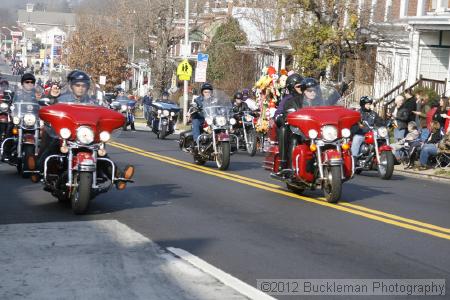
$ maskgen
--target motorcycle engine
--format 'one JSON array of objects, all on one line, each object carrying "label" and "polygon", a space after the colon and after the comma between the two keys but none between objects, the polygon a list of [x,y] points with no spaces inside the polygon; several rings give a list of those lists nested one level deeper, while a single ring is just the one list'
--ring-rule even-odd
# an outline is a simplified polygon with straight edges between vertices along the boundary
[{"label": "motorcycle engine", "polygon": [[363,155],[365,155],[365,156],[369,154],[371,150],[371,145],[365,144],[363,144],[360,149],[360,153]]}]

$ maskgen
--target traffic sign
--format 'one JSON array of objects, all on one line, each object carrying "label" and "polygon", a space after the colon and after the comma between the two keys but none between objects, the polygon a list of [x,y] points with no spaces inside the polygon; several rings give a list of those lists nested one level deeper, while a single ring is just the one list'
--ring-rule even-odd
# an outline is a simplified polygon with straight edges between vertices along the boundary
[{"label": "traffic sign", "polygon": [[200,62],[208,62],[209,55],[208,54],[198,53],[197,56],[197,61]]},{"label": "traffic sign", "polygon": [[22,36],[22,32],[18,31],[11,31],[11,36],[23,37]]},{"label": "traffic sign", "polygon": [[192,67],[189,63],[187,59],[185,59],[178,65],[177,70],[177,75],[179,78],[179,80],[190,80],[190,79],[192,75]]}]

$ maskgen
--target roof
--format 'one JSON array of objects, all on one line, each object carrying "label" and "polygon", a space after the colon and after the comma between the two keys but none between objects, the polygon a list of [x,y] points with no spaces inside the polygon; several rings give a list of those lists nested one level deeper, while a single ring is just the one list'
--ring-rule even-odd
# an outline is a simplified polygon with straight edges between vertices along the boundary
[{"label": "roof", "polygon": [[279,40],[274,40],[266,42],[265,44],[267,44],[270,48],[285,49],[291,50],[292,48],[291,44],[290,43],[289,39],[277,39]]},{"label": "roof", "polygon": [[25,10],[18,10],[18,23],[26,23],[46,25],[72,26],[76,26],[76,19],[75,14],[71,13],[52,12],[44,11],[38,11],[28,12]]}]

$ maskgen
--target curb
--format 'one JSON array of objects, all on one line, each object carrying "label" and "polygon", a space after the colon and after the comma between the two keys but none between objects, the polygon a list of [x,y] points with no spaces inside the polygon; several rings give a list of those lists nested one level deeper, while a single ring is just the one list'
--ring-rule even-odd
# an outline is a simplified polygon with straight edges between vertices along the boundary
[{"label": "curb", "polygon": [[400,174],[406,176],[413,177],[421,179],[438,181],[441,182],[450,184],[450,178],[448,177],[441,176],[432,174],[428,174],[420,173],[404,170],[394,169],[394,174]]}]

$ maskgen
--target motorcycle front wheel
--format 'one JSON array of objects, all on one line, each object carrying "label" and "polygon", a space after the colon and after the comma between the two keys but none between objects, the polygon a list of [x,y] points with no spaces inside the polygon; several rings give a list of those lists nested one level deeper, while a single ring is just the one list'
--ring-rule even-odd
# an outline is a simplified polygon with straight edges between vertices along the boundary
[{"label": "motorcycle front wheel", "polygon": [[257,138],[256,131],[253,129],[249,131],[247,135],[248,142],[246,146],[247,146],[247,150],[248,154],[252,157],[255,156],[257,149]]},{"label": "motorcycle front wheel", "polygon": [[30,169],[28,165],[29,157],[31,157],[35,156],[34,151],[34,146],[32,145],[25,145],[24,148],[21,164],[22,164],[22,170],[21,174],[23,178],[28,178],[30,177],[30,173],[23,172],[25,171],[29,171]]},{"label": "motorcycle front wheel", "polygon": [[75,189],[72,193],[71,198],[71,203],[74,214],[85,214],[87,211],[90,203],[91,195],[91,190],[93,178],[93,174],[89,172],[74,173],[74,179]]},{"label": "motorcycle front wheel", "polygon": [[218,152],[216,156],[216,164],[219,170],[227,170],[229,166],[230,162],[230,157],[231,153],[230,144],[229,142],[219,142],[217,146],[217,150]]},{"label": "motorcycle front wheel", "polygon": [[380,161],[378,165],[378,173],[381,179],[385,180],[389,180],[392,177],[394,169],[394,157],[392,152],[388,151],[383,151],[380,155]]},{"label": "motorcycle front wheel", "polygon": [[326,201],[329,203],[337,203],[340,198],[342,189],[341,168],[338,164],[335,166],[325,167],[324,170],[324,178],[325,176],[324,185],[322,188],[325,196]]},{"label": "motorcycle front wheel", "polygon": [[161,133],[160,131],[159,136],[162,140],[163,138],[164,140],[167,135],[167,125],[163,125],[161,129]]}]

